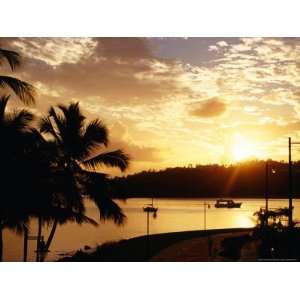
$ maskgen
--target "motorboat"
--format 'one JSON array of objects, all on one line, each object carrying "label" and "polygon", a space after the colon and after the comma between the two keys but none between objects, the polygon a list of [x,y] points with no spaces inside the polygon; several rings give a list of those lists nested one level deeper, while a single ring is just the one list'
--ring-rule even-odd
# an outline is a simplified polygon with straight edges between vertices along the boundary
[{"label": "motorboat", "polygon": [[217,201],[216,199],[215,207],[218,208],[240,208],[242,204],[242,202],[235,202],[231,199],[218,199]]}]

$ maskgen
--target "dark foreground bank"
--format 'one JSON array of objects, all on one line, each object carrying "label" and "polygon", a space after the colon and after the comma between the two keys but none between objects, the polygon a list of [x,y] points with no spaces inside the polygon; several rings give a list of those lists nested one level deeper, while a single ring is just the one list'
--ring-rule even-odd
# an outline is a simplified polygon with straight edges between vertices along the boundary
[{"label": "dark foreground bank", "polygon": [[148,236],[143,236],[115,242],[110,242],[99,246],[93,251],[88,253],[81,250],[78,251],[72,256],[65,257],[59,260],[65,262],[140,262],[148,261],[164,249],[172,245],[182,241],[196,238],[205,237],[211,235],[229,233],[245,233],[249,232],[249,228],[233,228],[229,229],[217,229],[202,231],[191,231],[157,234]]}]

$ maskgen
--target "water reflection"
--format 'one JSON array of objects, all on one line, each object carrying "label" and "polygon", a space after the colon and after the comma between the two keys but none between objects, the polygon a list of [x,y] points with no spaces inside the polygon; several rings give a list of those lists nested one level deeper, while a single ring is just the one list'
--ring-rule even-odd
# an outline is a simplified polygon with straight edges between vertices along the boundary
[{"label": "water reflection", "polygon": [[[110,222],[101,223],[97,228],[86,224],[81,226],[74,224],[69,224],[59,227],[47,260],[53,260],[57,258],[59,254],[82,248],[86,245],[93,247],[100,243],[108,241],[124,239],[136,236],[145,235],[147,231],[147,220],[142,208],[150,199],[129,199],[125,202],[119,202],[119,204],[124,210],[127,216],[127,220],[124,226],[119,227]],[[201,230],[204,226],[204,210],[203,199],[195,199],[191,200],[181,199],[155,199],[155,206],[159,208],[157,218],[150,217],[149,222],[150,234],[168,232],[195,230]],[[206,203],[210,204],[210,208],[206,208],[206,229],[242,227],[251,227],[255,225],[255,219],[252,214],[265,204],[263,199],[236,199],[243,202],[241,209],[214,208],[215,199],[205,199]],[[9,261],[21,261],[23,253],[23,236],[18,236],[12,232],[4,231],[4,260]],[[287,206],[287,200],[273,200],[269,202],[271,207],[282,207]],[[35,254],[35,242],[31,241],[29,245],[28,255],[30,260],[34,260]],[[88,216],[97,220],[98,214],[96,207],[89,206],[87,213]],[[294,201],[294,219],[300,219],[300,207],[297,201]],[[36,225],[34,222],[31,226],[31,234],[36,234]],[[49,231],[42,234],[48,235]]]}]

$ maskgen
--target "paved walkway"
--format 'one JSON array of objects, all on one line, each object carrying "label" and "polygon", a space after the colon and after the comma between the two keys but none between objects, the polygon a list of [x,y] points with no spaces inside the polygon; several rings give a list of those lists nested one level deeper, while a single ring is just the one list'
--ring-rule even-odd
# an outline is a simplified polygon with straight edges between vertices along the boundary
[{"label": "paved walkway", "polygon": [[[162,262],[196,262],[219,261],[229,261],[225,258],[218,255],[222,249],[221,243],[225,238],[230,237],[234,237],[244,235],[249,232],[244,232],[242,233],[231,233],[211,235],[207,237],[199,237],[186,240],[179,242],[168,247],[164,249],[152,258],[151,261]],[[256,254],[254,245],[251,245],[251,249],[247,249],[250,247],[246,247],[245,251],[242,247],[241,255],[241,259],[243,262],[247,255],[247,260],[253,260]]]}]

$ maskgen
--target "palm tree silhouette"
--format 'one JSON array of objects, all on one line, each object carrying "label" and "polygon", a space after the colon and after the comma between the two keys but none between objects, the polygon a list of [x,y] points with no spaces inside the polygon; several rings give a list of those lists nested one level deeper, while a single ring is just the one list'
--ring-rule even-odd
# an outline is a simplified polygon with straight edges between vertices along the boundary
[{"label": "palm tree silhouette", "polygon": [[[64,224],[68,222],[76,222],[77,224],[88,223],[97,226],[98,224],[92,219],[85,216],[83,210],[79,210],[75,211],[72,206],[67,206],[69,199],[68,191],[72,190],[73,186],[69,185],[68,175],[63,169],[58,167],[56,162],[57,152],[57,148],[54,143],[45,139],[38,130],[34,128],[30,128],[30,134],[27,135],[26,143],[22,146],[26,150],[24,156],[18,160],[19,167],[22,169],[18,171],[15,180],[11,182],[11,189],[13,189],[13,185],[17,186],[20,191],[21,195],[16,195],[15,199],[19,199],[14,206],[18,213],[22,213],[26,221],[32,218],[37,218],[39,226],[38,230],[37,249],[37,261],[41,261],[45,255],[41,246],[42,225],[50,225],[53,220],[57,220],[58,224]],[[29,228],[27,223],[23,222],[24,234],[24,252],[27,252],[27,242],[26,240]]]},{"label": "palm tree silhouette", "polygon": [[[0,260],[2,260],[3,252],[3,243],[2,234],[4,228],[15,229],[18,233],[25,232],[25,239],[28,232],[29,221],[32,217],[37,218],[39,223],[37,245],[39,261],[43,261],[54,237],[57,226],[67,222],[88,223],[97,226],[96,222],[85,215],[85,197],[93,201],[100,211],[100,220],[112,219],[116,224],[123,224],[125,216],[119,206],[112,200],[109,177],[105,174],[96,172],[95,168],[102,165],[110,167],[116,167],[123,171],[128,167],[129,157],[121,150],[99,153],[100,148],[107,147],[108,141],[108,134],[107,129],[101,121],[97,119],[85,124],[85,119],[80,110],[77,102],[66,106],[51,107],[47,116],[40,121],[40,130],[33,128],[32,123],[34,115],[26,109],[7,112],[7,106],[10,96],[2,95],[0,99],[0,137],[4,142],[0,149],[1,171],[3,174],[0,207]],[[34,103],[34,89],[32,85],[10,76],[0,75],[0,88],[12,90],[24,104]],[[0,48],[0,66],[6,61],[9,65],[12,72],[20,65],[20,57],[18,53]],[[43,248],[44,252],[39,253],[42,231],[42,227],[46,224],[52,224],[52,228]]]},{"label": "palm tree silhouette", "polygon": [[[112,219],[116,224],[123,224],[125,217],[121,209],[113,200],[111,196],[110,181],[107,175],[95,171],[95,167],[103,165],[110,167],[116,167],[123,171],[129,166],[129,157],[122,150],[118,150],[99,153],[99,150],[108,145],[108,131],[105,125],[98,118],[86,124],[85,118],[80,110],[78,103],[72,103],[68,106],[60,105],[50,108],[47,116],[41,119],[39,126],[41,133],[49,136],[51,145],[55,145],[55,149],[53,153],[55,176],[56,202],[58,207],[67,209],[67,210],[84,217],[85,209],[84,199],[87,198],[93,201],[99,210],[100,216],[100,220]],[[48,251],[56,231],[57,226],[60,222],[58,217],[54,215],[52,228],[43,250]]]},{"label": "palm tree silhouette", "polygon": [[10,96],[0,96],[0,137],[3,142],[0,148],[0,160],[2,176],[1,177],[1,194],[2,198],[0,202],[0,261],[2,261],[3,253],[3,245],[2,232],[5,227],[15,229],[20,233],[23,227],[28,221],[28,215],[22,207],[25,208],[25,204],[20,201],[21,194],[25,196],[27,187],[25,185],[26,180],[24,178],[25,170],[22,163],[26,161],[26,155],[28,147],[31,147],[31,141],[30,137],[32,133],[31,123],[34,117],[32,113],[24,109],[7,112],[7,106]]},{"label": "palm tree silhouette", "polygon": [[[35,102],[34,96],[35,92],[34,91],[34,87],[30,84],[26,82],[10,76],[0,75],[0,88],[8,88],[12,90],[19,98],[22,102],[26,104],[30,104]],[[20,56],[17,52],[3,49],[0,48],[0,67],[5,61],[9,64],[11,71],[13,71],[20,66]]]},{"label": "palm tree silhouette", "polygon": [[[0,99],[1,101],[0,105],[1,113],[0,111],[1,125],[5,127],[0,128],[1,136],[0,134],[1,140],[5,142],[6,145],[8,140],[11,147],[14,138],[19,138],[20,132],[27,126],[26,122],[30,122],[33,117],[30,112],[24,110],[20,111],[14,115],[9,115],[5,116],[5,111],[9,97],[9,96],[2,95]],[[11,76],[0,75],[0,88],[6,90],[7,88],[12,90],[23,103],[30,104],[35,102],[34,95],[35,94],[34,87],[28,83]],[[7,62],[12,72],[18,67],[19,67],[21,62],[20,55],[16,52],[0,48],[0,66],[5,62]],[[23,226],[20,227],[16,218],[11,224],[4,214],[9,214],[9,212],[2,209],[0,225],[0,261],[2,261],[3,251],[3,244],[2,233],[4,226],[14,227],[18,226],[17,232],[20,233]],[[2,200],[0,205],[3,209],[3,204],[2,202],[6,200]],[[1,157],[6,160],[6,155]],[[11,211],[10,213],[10,221],[12,218]],[[1,164],[2,170],[5,167]],[[5,150],[2,146],[2,150],[5,151]],[[13,161],[16,161],[16,156]],[[15,137],[17,133],[18,137]],[[22,150],[22,145],[20,145]],[[3,195],[5,195],[3,190]]]}]

